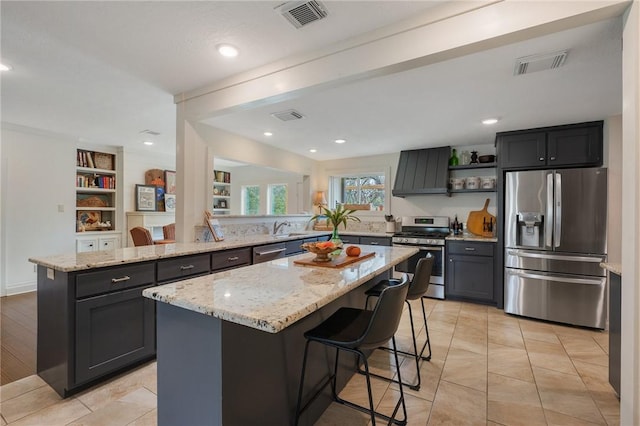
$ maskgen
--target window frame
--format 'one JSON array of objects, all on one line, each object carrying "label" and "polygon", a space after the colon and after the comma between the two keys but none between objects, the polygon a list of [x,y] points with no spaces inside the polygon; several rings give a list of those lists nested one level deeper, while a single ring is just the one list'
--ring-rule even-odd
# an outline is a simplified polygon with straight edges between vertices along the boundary
[{"label": "window frame", "polygon": [[[266,185],[267,187],[267,202],[266,209],[267,215],[288,215],[289,205],[289,185],[286,183],[270,183]],[[285,213],[278,213],[272,212],[273,201],[272,198],[272,187],[280,187],[284,186],[286,190],[285,209]]]},{"label": "window frame", "polygon": [[378,210],[374,211],[370,210],[360,210],[356,211],[356,216],[382,216],[389,213],[391,208],[391,167],[386,166],[380,167],[360,168],[338,169],[330,169],[326,170],[328,184],[327,199],[328,203],[327,208],[335,208],[336,198],[341,193],[341,184],[340,180],[345,177],[354,177],[365,175],[384,175],[385,179],[384,188],[384,195],[385,199],[382,211]]},{"label": "window frame", "polygon": [[[261,196],[260,191],[261,193],[261,186],[253,184],[249,184],[245,185],[241,185],[241,207],[240,209],[241,215],[254,216],[260,215]],[[250,187],[258,189],[258,208],[256,213],[247,213],[245,209],[246,205],[246,194],[245,189]]]}]

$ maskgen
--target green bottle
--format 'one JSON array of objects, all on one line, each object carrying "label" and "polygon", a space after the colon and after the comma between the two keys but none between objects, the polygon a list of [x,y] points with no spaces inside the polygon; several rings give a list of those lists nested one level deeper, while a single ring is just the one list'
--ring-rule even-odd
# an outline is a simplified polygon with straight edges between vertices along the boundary
[{"label": "green bottle", "polygon": [[454,147],[454,149],[452,149],[452,154],[449,160],[449,165],[452,166],[456,166],[459,164],[459,160],[457,155],[457,151]]}]

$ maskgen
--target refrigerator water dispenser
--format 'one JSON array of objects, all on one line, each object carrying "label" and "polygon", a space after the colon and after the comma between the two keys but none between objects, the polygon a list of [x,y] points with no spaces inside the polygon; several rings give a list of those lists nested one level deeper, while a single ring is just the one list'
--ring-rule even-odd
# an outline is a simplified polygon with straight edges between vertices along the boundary
[{"label": "refrigerator water dispenser", "polygon": [[517,246],[536,247],[543,247],[543,233],[542,228],[544,214],[537,212],[519,212],[517,215]]}]

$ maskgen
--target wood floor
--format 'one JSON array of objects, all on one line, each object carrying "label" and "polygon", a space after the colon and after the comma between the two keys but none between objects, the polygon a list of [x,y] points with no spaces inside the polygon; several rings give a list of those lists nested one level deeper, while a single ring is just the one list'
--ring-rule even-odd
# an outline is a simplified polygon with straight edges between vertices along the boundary
[{"label": "wood floor", "polygon": [[36,353],[37,305],[36,292],[31,292],[18,295],[4,297],[0,298],[0,386],[31,375],[36,373]]}]

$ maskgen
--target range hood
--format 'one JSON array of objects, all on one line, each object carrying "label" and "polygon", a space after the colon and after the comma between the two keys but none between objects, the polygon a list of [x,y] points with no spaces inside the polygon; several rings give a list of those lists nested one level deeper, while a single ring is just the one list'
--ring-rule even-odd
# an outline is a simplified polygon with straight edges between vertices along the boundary
[{"label": "range hood", "polygon": [[401,151],[394,186],[392,192],[393,196],[401,197],[417,195],[432,194],[448,194],[448,180],[449,176],[448,165],[450,154],[450,146],[429,149],[424,149]]}]

